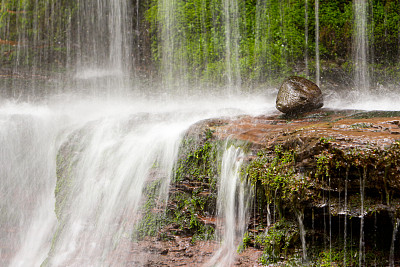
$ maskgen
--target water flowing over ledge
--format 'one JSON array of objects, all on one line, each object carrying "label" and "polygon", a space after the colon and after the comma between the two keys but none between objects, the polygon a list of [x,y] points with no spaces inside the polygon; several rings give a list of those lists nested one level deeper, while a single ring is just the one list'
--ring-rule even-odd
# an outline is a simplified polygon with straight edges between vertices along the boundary
[{"label": "water flowing over ledge", "polygon": [[[324,109],[296,117],[286,117],[270,111],[257,96],[251,100],[236,98],[226,101],[170,102],[115,100],[73,100],[50,105],[7,102],[0,111],[2,128],[2,208],[5,218],[2,222],[2,265],[23,266],[28,262],[44,263],[50,266],[108,265],[112,262],[120,266],[130,262],[140,265],[164,260],[173,265],[173,260],[183,263],[193,259],[200,264],[228,264],[224,257],[229,254],[230,264],[255,262],[264,253],[260,261],[271,262],[280,259],[296,246],[303,252],[297,255],[305,260],[312,260],[320,246],[312,240],[320,235],[343,236],[343,241],[330,239],[329,252],[322,252],[330,257],[343,244],[344,260],[349,260],[348,252],[354,250],[354,235],[361,239],[357,248],[359,255],[369,255],[366,249],[375,243],[386,262],[396,262],[397,233],[398,187],[396,165],[398,152],[397,143],[399,112]],[[282,231],[288,234],[288,247],[269,247],[266,242]],[[374,227],[377,235],[386,235],[391,242],[380,243],[364,233]],[[253,186],[253,198],[245,185],[247,180]],[[360,258],[360,262],[371,262],[370,258]],[[243,253],[235,256],[238,245]],[[143,247],[154,247],[154,252],[147,250]],[[171,244],[177,244],[178,250],[172,249]],[[348,240],[352,228],[353,241]],[[211,241],[219,236],[219,242]],[[359,233],[354,229],[359,224]]]}]

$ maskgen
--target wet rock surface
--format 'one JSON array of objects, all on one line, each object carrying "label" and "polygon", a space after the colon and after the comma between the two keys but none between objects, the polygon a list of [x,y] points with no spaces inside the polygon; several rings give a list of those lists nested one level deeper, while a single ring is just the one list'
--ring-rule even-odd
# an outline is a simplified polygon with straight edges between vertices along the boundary
[{"label": "wet rock surface", "polygon": [[[246,151],[246,167],[242,170],[255,186],[247,234],[244,239],[243,252],[237,255],[235,266],[257,266],[261,265],[282,266],[288,263],[300,265],[301,261],[301,242],[297,214],[301,214],[306,233],[305,237],[309,260],[317,266],[328,264],[327,259],[333,259],[332,250],[343,263],[343,251],[349,251],[348,266],[358,265],[359,241],[363,236],[365,265],[388,266],[394,223],[400,216],[400,112],[341,110],[321,109],[299,115],[283,115],[279,113],[257,117],[241,116],[231,119],[219,118],[198,122],[188,130],[182,142],[167,203],[158,203],[156,186],[162,174],[158,174],[156,169],[150,174],[143,213],[135,236],[126,240],[116,251],[113,260],[124,266],[205,266],[220,246],[214,235],[217,228],[216,207],[218,171],[222,150],[228,139],[234,145]],[[62,211],[62,198],[65,194],[59,180],[56,211]],[[58,161],[58,174],[63,174],[64,165],[69,166],[73,161]],[[400,264],[400,253],[395,253],[394,258],[396,264]],[[400,245],[399,238],[394,241],[396,250]],[[59,151],[69,154],[66,146]]]},{"label": "wet rock surface", "polygon": [[[351,250],[359,253],[359,241],[362,237],[364,259],[362,264],[368,265],[389,266],[389,250],[390,250],[396,218],[400,217],[400,122],[400,112],[341,110],[323,109],[299,115],[282,115],[278,114],[254,117],[244,116],[233,119],[204,121],[201,125],[197,124],[195,128],[212,132],[214,140],[235,140],[237,145],[248,151],[247,161],[249,165],[246,176],[257,186],[248,233],[248,243],[250,247],[267,250],[270,255],[278,253],[277,258],[259,259],[265,264],[289,261],[290,255],[299,257],[300,243],[298,226],[296,215],[299,211],[303,214],[310,260],[318,266],[327,263],[319,256],[331,254],[334,249],[339,254]],[[266,232],[278,238],[283,247],[268,245],[274,241],[267,238],[262,242]],[[331,242],[333,249],[329,251],[323,249],[327,242]],[[400,253],[394,253],[394,262],[400,261]],[[373,247],[377,250],[375,258],[369,258],[372,252]],[[397,249],[400,245],[399,239],[393,241]],[[358,258],[352,262],[347,265],[358,264]],[[296,233],[287,240],[288,233]],[[273,233],[286,233],[281,236]],[[346,244],[347,251],[342,247]]]},{"label": "wet rock surface", "polygon": [[314,83],[302,77],[293,76],[286,79],[282,84],[279,90],[276,101],[276,108],[280,111],[284,113],[291,114],[301,113],[314,110],[323,107],[323,98],[322,93],[318,86]]}]

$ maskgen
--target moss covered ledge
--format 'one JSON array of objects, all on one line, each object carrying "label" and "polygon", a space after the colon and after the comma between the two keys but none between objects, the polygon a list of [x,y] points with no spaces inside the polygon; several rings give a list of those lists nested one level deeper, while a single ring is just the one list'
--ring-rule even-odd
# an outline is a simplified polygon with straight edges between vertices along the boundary
[{"label": "moss covered ledge", "polygon": [[[307,249],[307,260],[317,266],[327,264],[331,261],[339,265],[376,264],[381,267],[389,265],[390,252],[396,224],[400,217],[400,117],[398,112],[367,112],[347,110],[346,111],[322,110],[306,114],[301,117],[287,117],[279,115],[252,117],[244,117],[220,121],[217,125],[211,124],[208,129],[212,130],[215,138],[219,140],[232,139],[247,143],[249,150],[248,163],[244,172],[255,188],[255,196],[249,230],[244,240],[244,247],[252,246],[265,250],[261,260],[265,264],[293,261],[303,265],[302,244],[300,236],[300,226],[305,227],[305,245]],[[396,240],[395,247],[400,245]]]}]

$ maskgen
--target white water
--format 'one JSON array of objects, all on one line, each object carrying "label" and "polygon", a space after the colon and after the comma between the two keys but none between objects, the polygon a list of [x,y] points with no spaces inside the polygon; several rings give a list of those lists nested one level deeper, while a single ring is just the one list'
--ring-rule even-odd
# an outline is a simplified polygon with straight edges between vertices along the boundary
[{"label": "white water", "polygon": [[367,178],[367,171],[366,167],[364,167],[363,174],[360,178],[360,196],[361,200],[360,213],[360,231],[359,252],[359,266],[363,266],[363,264],[365,261],[365,246],[364,225],[364,218],[365,216],[364,211],[365,191],[365,181]]},{"label": "white water", "polygon": [[239,44],[240,40],[239,27],[239,15],[238,0],[223,0],[223,9],[225,28],[225,58],[226,70],[227,82],[228,88],[232,88],[234,93],[238,92],[240,88],[241,84],[240,68],[239,63]]},{"label": "white water", "polygon": [[354,30],[353,51],[354,69],[355,67],[354,76],[355,88],[363,92],[367,92],[370,88],[370,82],[368,66],[368,49],[367,22],[368,0],[353,0],[354,18]]},{"label": "white water", "polygon": [[250,203],[251,191],[250,185],[240,179],[240,169],[243,162],[244,153],[238,148],[231,146],[224,151],[221,166],[221,176],[218,183],[217,213],[218,219],[217,228],[219,231],[218,235],[221,243],[220,247],[211,260],[207,264],[207,266],[230,266],[234,264],[237,250],[247,226],[248,220],[248,207]]},{"label": "white water", "polygon": [[320,35],[319,32],[319,0],[315,0],[315,43],[315,48],[316,72],[316,83],[319,87],[320,85],[320,61],[319,42]]},{"label": "white water", "polygon": [[[5,104],[0,107],[0,208],[1,212],[0,223],[0,266],[7,266],[7,262],[13,250],[19,250],[16,259],[38,266],[46,255],[48,251],[51,239],[51,230],[55,223],[53,194],[55,182],[54,178],[56,145],[56,136],[53,130],[58,124],[53,118],[51,112],[45,107],[35,107],[27,104],[16,106],[12,104]],[[43,244],[38,245],[37,240],[44,240]],[[13,265],[19,265],[18,261]]]},{"label": "white water", "polygon": [[[203,101],[185,100],[151,101],[144,99],[116,99],[112,100],[94,99],[78,100],[64,95],[62,99],[53,99],[47,104],[30,104],[5,101],[0,105],[1,141],[0,159],[2,179],[0,196],[2,213],[0,240],[0,250],[1,266],[13,266],[40,265],[46,258],[51,248],[50,266],[107,266],[111,261],[117,265],[123,266],[129,251],[124,244],[131,239],[131,231],[135,222],[143,187],[157,161],[157,178],[163,179],[164,184],[168,184],[181,136],[191,124],[206,118],[237,115],[245,113],[255,115],[269,112],[273,107],[273,103],[266,104],[268,99],[241,97],[221,100]],[[76,162],[70,173],[74,180],[75,186],[72,190],[72,197],[62,219],[65,225],[52,245],[52,239],[59,226],[54,213],[54,191],[56,183],[56,154],[61,145],[69,140],[71,132],[76,134],[75,146],[71,153]]]},{"label": "white water", "polygon": [[298,211],[297,210],[296,215],[299,225],[300,237],[302,245],[302,252],[303,262],[306,263],[307,261],[307,253],[306,236],[306,232],[304,224],[304,212],[302,211]]},{"label": "white water", "polygon": [[394,267],[395,265],[395,244],[396,238],[400,224],[400,219],[398,218],[397,218],[393,220],[393,227],[392,240],[390,250],[389,265],[390,267]]}]

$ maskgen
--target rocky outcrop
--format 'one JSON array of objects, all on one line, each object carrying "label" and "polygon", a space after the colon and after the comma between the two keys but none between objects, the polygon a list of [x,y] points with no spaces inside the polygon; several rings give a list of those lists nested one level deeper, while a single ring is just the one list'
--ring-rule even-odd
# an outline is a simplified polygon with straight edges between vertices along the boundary
[{"label": "rocky outcrop", "polygon": [[[361,263],[366,266],[379,262],[383,266],[389,266],[390,250],[394,231],[400,216],[400,147],[399,141],[400,123],[400,112],[372,112],[320,110],[297,117],[288,118],[280,115],[252,117],[243,117],[233,120],[226,120],[210,127],[216,140],[232,139],[246,145],[248,152],[248,164],[244,173],[255,187],[255,198],[248,232],[244,240],[244,247],[248,246],[262,249],[264,253],[260,260],[265,264],[285,261],[289,262],[302,257],[300,253],[302,246],[300,235],[300,227],[305,227],[305,246],[309,252],[307,258],[317,266],[331,264],[332,259],[336,258],[336,265],[346,261],[348,266]],[[361,245],[362,259],[358,257]],[[330,241],[331,249],[325,249]],[[393,241],[396,248],[400,244]],[[400,260],[398,255],[392,259]],[[372,253],[379,256],[371,257]]]},{"label": "rocky outcrop", "polygon": [[[335,110],[323,109],[295,116],[277,114],[256,117],[244,116],[231,119],[215,119],[198,122],[189,129],[183,139],[170,188],[168,203],[157,203],[159,181],[151,178],[145,192],[146,199],[141,220],[134,231],[135,242],[129,245],[139,255],[149,258],[149,265],[155,265],[159,263],[204,264],[219,245],[213,240],[216,223],[217,180],[220,174],[220,161],[227,139],[232,144],[246,151],[245,166],[240,173],[254,186],[251,216],[241,249],[245,252],[239,255],[237,265],[254,266],[258,261],[267,265],[277,263],[299,265],[305,248],[307,260],[316,266],[339,265],[345,261],[347,266],[365,265],[388,266],[390,262],[400,262],[400,255],[389,256],[392,246],[398,250],[400,238],[392,239],[400,218],[400,168],[400,112],[367,112],[351,110]],[[68,195],[64,187],[70,184],[68,172],[74,164],[74,158],[65,157],[77,149],[74,144],[80,138],[71,136],[70,145],[61,147],[58,160],[58,177],[56,193],[56,210],[60,212],[67,208],[64,203]],[[304,228],[304,237],[300,234]]]},{"label": "rocky outcrop", "polygon": [[314,110],[323,107],[323,98],[322,93],[318,86],[312,82],[302,77],[293,76],[286,79],[281,86],[278,93],[276,101],[276,108],[283,113],[292,114],[300,113]]}]

